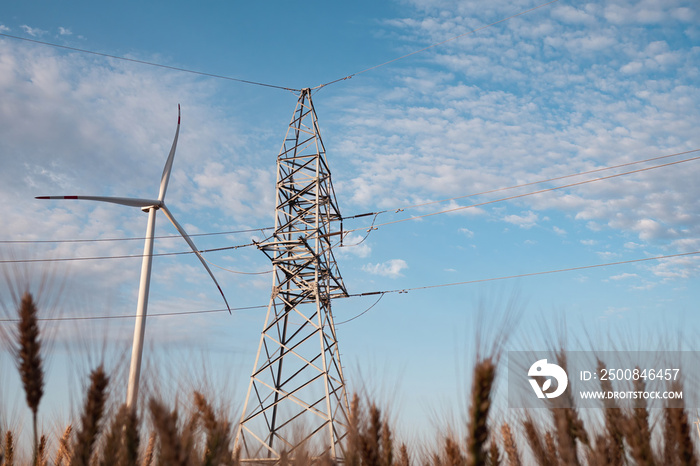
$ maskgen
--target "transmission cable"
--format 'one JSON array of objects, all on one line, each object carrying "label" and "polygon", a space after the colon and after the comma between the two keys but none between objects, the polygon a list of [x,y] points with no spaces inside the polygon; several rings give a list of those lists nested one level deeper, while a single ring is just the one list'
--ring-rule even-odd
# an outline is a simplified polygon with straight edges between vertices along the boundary
[{"label": "transmission cable", "polygon": [[[577,182],[530,192],[478,203],[453,208],[421,215],[417,215],[406,218],[373,225],[372,229],[375,230],[382,226],[394,224],[457,211],[511,200],[548,192],[582,185],[594,182],[601,181],[632,174],[670,166],[682,163],[698,160],[700,156],[639,169]],[[365,227],[364,227],[344,231],[344,235],[367,228]],[[399,209],[398,212],[404,209]]]},{"label": "transmission cable", "polygon": [[[351,233],[362,230],[369,232],[376,230],[380,227],[457,211],[511,200],[591,183],[665,167],[700,159],[700,156],[615,174],[544,189],[540,190],[482,202],[426,214],[413,216],[383,223],[375,224],[377,216],[388,211],[375,212],[357,215],[345,218],[361,218],[366,216],[375,215],[371,227],[362,227],[343,231],[342,239],[346,237]],[[104,256],[69,258],[41,259],[9,260],[0,260],[0,264],[7,263],[55,262],[112,259],[142,258],[144,254],[136,254],[132,255]],[[536,182],[527,183],[519,186],[524,186],[543,183],[551,180],[555,180],[644,162],[645,161],[631,162],[612,167],[606,167],[577,174],[558,177]],[[202,253],[236,249],[254,246],[255,242],[246,244],[199,251]],[[470,197],[482,194],[511,189],[516,187],[507,187],[493,190],[482,193],[456,197],[448,200]],[[649,161],[700,151],[700,148],[690,151],[647,159]],[[192,250],[183,252],[163,253],[153,254],[154,257],[175,255],[192,254]],[[397,208],[396,212],[415,207],[430,204],[429,203]],[[347,245],[343,247],[357,246],[366,240],[368,235],[365,235],[361,241],[356,244]],[[251,273],[247,272],[239,272],[247,274],[258,274],[269,273],[269,271]],[[253,231],[261,231],[264,229],[254,229]],[[432,203],[445,201],[433,201]],[[88,240],[75,240],[79,241],[90,241]],[[224,267],[216,266],[225,270]]]},{"label": "transmission cable", "polygon": [[586,175],[614,169],[655,161],[692,153],[699,152],[700,148],[686,151],[670,154],[614,165],[566,175],[559,176],[543,180],[535,181],[507,187],[494,189],[472,194],[464,195],[417,204],[405,206],[400,208],[396,208],[396,212],[439,203],[447,202],[454,200],[472,197],[525,187],[559,180],[574,177]]},{"label": "transmission cable", "polygon": [[[132,319],[136,317],[135,315],[114,315],[112,316],[105,315],[101,316],[83,316],[65,317],[43,318],[38,318],[37,321],[52,322],[71,321],[94,320]],[[145,317],[166,317],[201,314],[228,312],[228,309],[214,309],[212,310],[201,310],[193,311],[173,312],[157,313],[149,314]],[[249,306],[245,307],[231,308],[231,311],[239,311],[255,309],[267,308],[267,305],[259,305],[257,306]],[[19,322],[19,319],[6,319],[0,319],[0,323],[9,323]]]},{"label": "transmission cable", "polygon": [[[72,258],[54,258],[32,259],[6,259],[0,260],[0,264],[32,263],[51,262],[82,261],[93,260],[116,259],[139,258],[147,256],[143,254],[133,254],[131,255],[103,256],[74,257]],[[201,253],[218,252],[226,250],[232,250],[254,246],[256,243],[247,243],[247,244],[200,250],[196,252]],[[194,251],[184,251],[180,252],[158,253],[151,254],[152,257],[177,256],[178,255],[194,254]]]},{"label": "transmission cable", "polygon": [[189,73],[209,77],[233,81],[241,83],[254,85],[290,91],[297,93],[302,90],[293,88],[254,81],[236,78],[172,66],[141,60],[124,57],[67,46],[8,34],[0,32],[0,36],[63,49],[115,59],[139,64],[152,66],[171,70]]},{"label": "transmission cable", "polygon": [[[123,238],[110,238],[88,239],[75,239],[53,240],[0,240],[0,244],[30,244],[53,243],[74,243],[97,242],[109,242],[140,240],[142,241],[151,238],[141,237],[125,237]],[[264,234],[265,230],[273,229],[273,227],[264,227],[260,228],[254,228],[242,230],[237,230],[217,232],[190,234],[189,237],[198,237],[222,235],[256,232],[260,232]],[[154,236],[153,239],[162,239],[181,238],[181,235],[164,235],[160,236]]]},{"label": "transmission cable", "polygon": [[[350,294],[335,299],[342,299],[375,295],[381,295],[380,299],[386,294],[394,293],[403,294],[413,291],[418,291],[495,281],[575,271],[644,262],[698,255],[700,251],[658,256],[582,266],[504,276],[433,285],[428,285],[406,288]],[[36,320],[43,321],[99,320],[108,319],[133,319],[136,315],[128,315],[106,316],[89,316],[42,318]],[[228,312],[228,309],[216,309],[212,310],[203,310],[149,314],[148,317],[167,317],[198,314]],[[268,305],[259,305],[246,307],[232,308],[232,311],[268,308]],[[17,322],[17,319],[0,319],[0,323]],[[362,312],[362,316],[377,304],[379,300],[368,309]],[[348,322],[344,321],[335,325]],[[356,319],[359,315],[350,319]]]},{"label": "transmission cable", "polygon": [[[505,187],[497,188],[490,190],[417,204],[395,207],[391,209],[342,217],[344,221],[374,215],[376,221],[376,216],[393,210],[397,213],[409,209],[466,198],[535,185],[604,171],[678,156],[698,152],[700,148],[687,151],[644,159],[611,166],[608,166],[577,173],[564,175],[546,179]],[[145,240],[145,237],[126,237],[121,238],[81,239],[47,240],[0,240],[0,244],[26,244],[59,243],[105,242],[118,241]],[[248,229],[205,233],[191,234],[190,237],[198,237],[256,232],[264,234],[268,229],[273,231],[274,227],[262,227]],[[155,239],[181,238],[179,235],[154,236]]]},{"label": "transmission cable", "polygon": [[[33,39],[13,35],[5,33],[0,33],[0,36],[47,46],[83,53],[129,62],[208,77],[227,80],[241,83],[289,91],[295,93],[303,91],[300,89],[226,76],[184,68],[178,67],[142,60],[104,53]],[[353,77],[390,64],[403,59],[455,40],[468,35],[472,35],[477,32],[509,20],[523,15],[557,2],[559,0],[553,0],[548,2],[462,34],[458,35],[407,54],[329,82],[317,86],[311,89],[317,90],[335,83],[347,80]]]},{"label": "transmission cable", "polygon": [[[385,290],[378,293],[406,293],[413,291],[432,289],[456,286],[479,283],[519,278],[559,273],[621,265],[628,264],[690,256],[700,254],[699,250],[690,252],[628,260],[567,268],[545,271],[534,272],[505,276],[480,279],[434,285],[428,285],[401,289]],[[347,297],[358,297],[368,295],[360,293],[348,295]]]}]

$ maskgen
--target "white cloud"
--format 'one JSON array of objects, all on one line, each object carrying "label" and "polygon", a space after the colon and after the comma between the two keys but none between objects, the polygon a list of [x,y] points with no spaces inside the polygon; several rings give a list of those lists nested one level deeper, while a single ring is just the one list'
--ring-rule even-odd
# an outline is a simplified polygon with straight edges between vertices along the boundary
[{"label": "white cloud", "polygon": [[638,278],[638,275],[633,273],[623,273],[621,274],[615,275],[610,277],[611,280],[621,280],[633,278]]},{"label": "white cloud", "polygon": [[474,236],[474,232],[466,228],[459,228],[458,232],[469,238],[473,238]]},{"label": "white cloud", "polygon": [[616,259],[620,257],[620,254],[615,252],[609,251],[600,251],[595,253],[603,260],[610,261]]},{"label": "white cloud", "polygon": [[696,15],[695,11],[687,7],[682,6],[680,7],[676,6],[678,2],[654,0],[648,0],[640,2],[635,2],[623,1],[611,2],[605,7],[604,12],[605,19],[615,24],[621,25],[632,24],[639,24],[643,25],[660,24],[672,20],[687,22],[691,22]]},{"label": "white cloud", "polygon": [[370,274],[383,276],[391,278],[397,278],[402,276],[401,271],[408,268],[406,261],[399,259],[392,259],[381,263],[371,264],[367,264],[362,267],[362,270]]},{"label": "white cloud", "polygon": [[59,27],[58,30],[60,35],[72,35],[72,31],[69,29],[63,27]]},{"label": "white cloud", "polygon": [[556,226],[554,226],[553,229],[554,232],[559,235],[564,236],[567,234],[567,231],[563,229]]},{"label": "white cloud", "polygon": [[[605,4],[557,5],[536,23],[548,29],[545,35],[532,34],[533,22],[510,22],[508,26],[454,41],[430,51],[419,66],[397,64],[390,92],[343,102],[344,116],[350,115],[350,131],[345,134],[344,154],[357,160],[358,174],[347,186],[353,193],[353,202],[387,207],[406,204],[411,198],[432,199],[488,190],[700,147],[696,129],[700,122],[700,90],[697,85],[698,50],[692,48],[673,18],[678,8],[689,8],[688,3],[648,0],[639,4],[619,0]],[[700,164],[688,163],[522,199],[525,212],[503,219],[527,229],[542,221],[536,214],[552,208],[570,214],[593,231],[615,230],[638,235],[642,243],[685,240],[700,236],[700,206],[694,201],[700,193],[700,188],[694,181],[700,174]],[[449,25],[469,17],[477,21],[485,14],[469,2],[414,2],[431,20],[408,19],[384,24],[389,32],[416,40],[444,38]],[[630,25],[641,23],[656,23],[654,34]],[[493,195],[474,199],[480,201],[497,197]],[[498,18],[498,3],[491,13]]]},{"label": "white cloud", "polygon": [[11,30],[10,28],[2,24],[0,24],[0,32],[4,33],[6,32],[10,32]]},{"label": "white cloud", "polygon": [[597,20],[594,16],[581,9],[578,9],[568,5],[560,5],[552,10],[552,15],[553,17],[568,23],[575,24],[589,24]]},{"label": "white cloud", "polygon": [[524,215],[510,215],[506,216],[503,220],[507,222],[518,226],[521,228],[527,229],[531,228],[536,225],[539,218],[537,214],[531,211],[527,211]]},{"label": "white cloud", "polygon": [[33,28],[27,25],[20,25],[21,29],[23,29],[25,33],[31,36],[35,37],[39,37],[47,33],[47,31],[42,30],[38,28]]},{"label": "white cloud", "polygon": [[[85,202],[34,201],[36,195],[94,194],[151,198],[155,196],[176,127],[178,102],[182,102],[182,127],[167,199],[168,205],[181,223],[209,231],[235,230],[238,221],[249,221],[257,226],[274,223],[271,214],[274,195],[274,163],[268,167],[252,166],[233,149],[243,146],[235,124],[216,109],[215,86],[173,73],[58,52],[48,48],[34,47],[0,39],[0,153],[3,168],[0,172],[0,215],[3,219],[3,240],[83,239],[144,236],[146,219],[141,211],[120,206]],[[118,314],[134,308],[140,267],[138,259],[62,262],[55,267],[66,277],[66,289],[79,289],[86,300],[105,301],[100,308],[113,307]],[[169,284],[154,277],[171,274],[180,294],[191,294],[191,309],[221,308],[220,296],[194,256],[179,256],[169,264],[166,258],[153,260],[152,307],[166,306],[171,294],[158,294]],[[40,248],[18,247],[12,249],[18,259],[140,255],[144,245],[139,241],[44,244]],[[229,274],[213,269],[226,294],[238,284]],[[186,243],[156,242],[156,251],[186,251]],[[155,227],[158,234],[177,234],[161,214]],[[238,268],[245,271],[266,270],[257,265]],[[194,238],[195,243],[204,249],[207,239]],[[234,244],[249,242],[239,236]],[[200,289],[207,299],[195,296]],[[209,246],[230,246],[231,242]],[[239,258],[246,251],[237,249]]]}]

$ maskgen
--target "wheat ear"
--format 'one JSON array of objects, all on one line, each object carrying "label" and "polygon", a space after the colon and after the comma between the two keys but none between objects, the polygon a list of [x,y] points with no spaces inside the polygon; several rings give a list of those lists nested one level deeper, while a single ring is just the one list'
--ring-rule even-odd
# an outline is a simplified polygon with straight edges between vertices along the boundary
[{"label": "wheat ear", "polygon": [[12,432],[8,430],[5,435],[4,444],[4,456],[5,454],[4,462],[4,466],[14,466],[14,440]]},{"label": "wheat ear", "polygon": [[205,466],[222,464],[230,458],[232,454],[229,448],[231,437],[231,425],[227,420],[218,420],[212,407],[201,393],[194,391],[194,402],[204,426],[207,435],[203,464]]},{"label": "wheat ear", "polygon": [[100,423],[102,419],[107,394],[106,391],[108,385],[109,379],[105,373],[103,366],[99,366],[97,369],[93,370],[90,376],[91,382],[81,417],[81,429],[77,434],[71,462],[72,466],[89,466],[94,446],[101,429]]},{"label": "wheat ear", "polygon": [[151,433],[147,447],[143,459],[142,466],[151,466],[153,461],[155,451],[156,433]]},{"label": "wheat ear", "polygon": [[521,466],[521,461],[516,442],[515,441],[512,432],[508,423],[504,423],[501,428],[501,432],[503,440],[503,444],[506,454],[508,458],[508,462],[509,466]]},{"label": "wheat ear", "polygon": [[33,465],[38,462],[38,446],[37,415],[39,404],[43,395],[44,382],[43,377],[42,359],[40,354],[41,346],[37,316],[37,309],[32,296],[29,292],[24,292],[18,310],[19,321],[18,326],[18,349],[16,354],[18,367],[25,392],[27,404],[32,413],[33,429]]},{"label": "wheat ear", "polygon": [[69,424],[66,428],[63,434],[60,439],[58,448],[54,462],[55,466],[63,466],[64,458],[68,464],[71,456],[70,449],[70,439],[72,432],[72,425]]},{"label": "wheat ear", "polygon": [[472,386],[469,424],[467,440],[467,465],[472,466],[484,464],[487,455],[486,448],[486,443],[488,436],[488,430],[487,421],[491,403],[490,397],[495,375],[495,366],[491,358],[485,358],[477,363],[474,369],[474,377]]}]

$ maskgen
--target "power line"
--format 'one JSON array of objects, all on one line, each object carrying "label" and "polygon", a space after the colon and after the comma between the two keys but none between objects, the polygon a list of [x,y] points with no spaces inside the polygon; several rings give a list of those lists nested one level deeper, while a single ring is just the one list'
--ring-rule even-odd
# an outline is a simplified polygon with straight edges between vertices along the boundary
[{"label": "power line", "polygon": [[[461,199],[500,192],[559,180],[584,175],[655,161],[692,153],[699,152],[700,148],[686,151],[670,154],[603,167],[586,171],[515,185],[474,193],[417,204],[403,206],[381,211],[360,214],[344,217],[344,221],[372,215],[376,216],[391,211],[400,211]],[[120,241],[145,240],[145,237],[126,237],[120,238],[80,239],[46,240],[0,240],[0,244],[22,244],[63,243],[107,242]],[[193,234],[189,236],[197,237],[259,232],[264,234],[266,230],[273,230],[275,227],[262,227],[249,229]],[[179,235],[154,236],[155,239],[181,238]]]},{"label": "power line", "polygon": [[[598,268],[653,261],[698,255],[700,251],[690,252],[628,260],[573,267],[503,276],[432,285],[417,286],[417,287],[349,294],[347,298],[381,295],[379,299],[372,306],[353,318],[336,324],[346,323],[363,315],[376,306],[385,294],[396,293],[401,294],[410,292],[480,283],[560,273]],[[135,315],[126,315],[106,316],[90,316],[39,318],[38,321],[64,321],[87,320],[123,319],[134,319]],[[212,310],[203,310],[149,314],[149,317],[168,317],[211,313],[228,312],[228,309],[216,309]],[[247,307],[231,308],[233,311],[268,308],[267,304]],[[7,319],[0,319],[0,323],[17,322],[17,319]]]},{"label": "power line", "polygon": [[329,85],[347,80],[353,77],[376,69],[430,49],[458,39],[465,36],[474,34],[477,32],[509,20],[526,14],[554,3],[559,0],[553,0],[551,1],[513,15],[470,31],[420,49],[396,58],[390,60],[363,70],[329,82],[317,86],[313,88],[314,90],[323,88]]},{"label": "power line", "polygon": [[[136,318],[134,314],[130,315],[98,316],[83,316],[65,317],[43,318],[38,318],[37,321],[50,322],[75,321],[92,320],[107,320],[130,319]],[[229,309],[215,309],[211,310],[200,310],[194,311],[172,312],[147,314],[149,318],[154,317],[167,317],[189,315],[215,313],[228,313]],[[265,305],[257,305],[259,306],[254,306],[231,308],[231,311],[239,311],[264,308],[268,307]],[[19,322],[19,319],[0,319],[0,323],[12,323]]]},{"label": "power line", "polygon": [[[382,226],[404,222],[457,211],[511,200],[530,196],[552,191],[568,188],[628,175],[665,167],[687,162],[698,160],[700,156],[639,169],[592,179],[544,189],[483,202],[453,208],[421,215],[412,216],[407,218],[377,224],[370,228],[374,230]],[[346,235],[355,231],[366,229],[365,227],[344,231]]]},{"label": "power line", "polygon": [[[348,218],[359,218],[374,215],[372,226],[352,229],[343,231],[343,238],[353,232],[362,230],[373,231],[380,227],[457,211],[521,198],[543,193],[577,186],[670,166],[700,159],[700,156],[680,160],[596,178],[511,196],[453,208],[431,213],[404,218],[375,225],[376,217],[381,214],[389,211],[382,211],[356,215]],[[512,189],[580,175],[632,165],[700,151],[699,149],[667,155],[588,171],[510,187],[500,188],[482,193],[456,197],[449,199],[399,208],[395,211],[400,211],[439,202],[461,198],[471,197],[483,194]],[[106,256],[98,256],[71,258],[39,259],[24,259],[0,260],[0,264],[5,263],[25,263],[74,261],[133,258],[142,258],[144,254],[136,254],[132,255]],[[248,244],[203,250],[200,253],[213,252],[225,250],[232,250],[256,245],[254,242]],[[156,257],[189,254],[193,254],[192,250],[183,252],[161,253],[152,255]],[[269,271],[257,272],[238,272],[216,265],[218,267],[233,273],[250,274],[254,275],[269,273]],[[366,235],[359,243],[345,246],[349,247],[358,245],[365,241],[368,235]],[[262,228],[249,231],[261,231],[271,228]],[[90,241],[88,240],[67,240],[71,241]],[[225,234],[223,233],[210,233],[214,234]]]},{"label": "power line", "polygon": [[527,273],[505,276],[480,279],[434,285],[428,285],[402,289],[386,290],[379,292],[349,295],[348,297],[356,297],[379,293],[387,294],[390,293],[406,293],[410,291],[414,291],[440,288],[463,285],[527,277],[574,271],[628,264],[690,256],[700,254],[700,250],[691,252],[682,253],[621,261],[591,265],[566,268],[553,270]]},{"label": "power line", "polygon": [[[0,244],[30,244],[53,243],[73,243],[96,242],[104,242],[127,241],[138,240],[142,241],[148,239],[145,237],[126,237],[124,238],[111,238],[89,239],[75,239],[53,240],[0,240]],[[254,232],[259,232],[264,233],[264,231],[274,229],[274,227],[264,227],[262,228],[256,228],[241,230],[237,230],[217,232],[190,234],[189,237],[198,237],[236,234]],[[181,235],[165,235],[161,236],[154,236],[154,239],[160,239],[181,238]]]},{"label": "power line", "polygon": [[[293,88],[255,81],[242,79],[189,69],[115,55],[88,50],[34,39],[12,35],[0,32],[0,36],[42,45],[109,58],[129,62],[182,72],[203,76],[271,88],[285,90],[296,93],[301,92],[302,89]],[[461,34],[401,56],[332,81],[317,86],[312,89],[317,90],[332,84],[350,79],[355,76],[368,72],[444,44],[475,33],[498,24],[523,15],[557,2],[558,0],[551,1],[483,26],[465,33]]]},{"label": "power line", "polygon": [[559,176],[547,179],[525,183],[517,185],[502,188],[498,188],[468,195],[464,195],[417,204],[406,206],[395,210],[403,210],[426,206],[432,204],[441,203],[464,198],[472,197],[525,187],[559,180],[573,177],[586,175],[614,169],[655,161],[692,153],[699,152],[700,148],[686,151],[634,161],[628,162],[621,164],[599,168],[572,174]]},{"label": "power line", "polygon": [[89,54],[140,64],[199,75],[209,77],[233,81],[241,83],[254,85],[290,91],[296,93],[302,90],[293,88],[254,81],[236,78],[172,66],[141,60],[103,53],[42,41],[12,35],[0,32],[0,36],[33,43]]},{"label": "power line", "polygon": [[[55,258],[33,259],[14,259],[0,260],[0,264],[25,263],[58,262],[113,259],[144,258],[144,254],[134,254],[132,255],[102,256],[74,257],[75,258]],[[233,250],[256,245],[253,243],[249,243],[247,244],[239,245],[201,250],[197,251],[200,253],[217,252],[227,250]],[[152,254],[153,257],[175,256],[178,255],[194,254],[194,251],[185,251],[181,252],[159,253]]]}]

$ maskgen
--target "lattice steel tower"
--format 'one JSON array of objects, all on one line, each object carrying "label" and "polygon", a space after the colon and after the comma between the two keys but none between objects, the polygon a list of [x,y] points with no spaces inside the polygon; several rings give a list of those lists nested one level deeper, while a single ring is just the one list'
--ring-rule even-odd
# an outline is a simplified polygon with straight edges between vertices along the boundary
[{"label": "lattice steel tower", "polygon": [[303,89],[301,93],[277,161],[276,206],[275,230],[272,236],[257,246],[272,260],[274,278],[271,297],[241,420],[235,442],[243,458],[278,459],[284,450],[294,456],[294,449],[303,445],[312,454],[328,453],[333,459],[342,456],[339,443],[344,436],[347,423],[348,403],[331,306],[331,298],[348,297],[332,251],[333,241],[339,241],[341,218],[309,89]]}]

